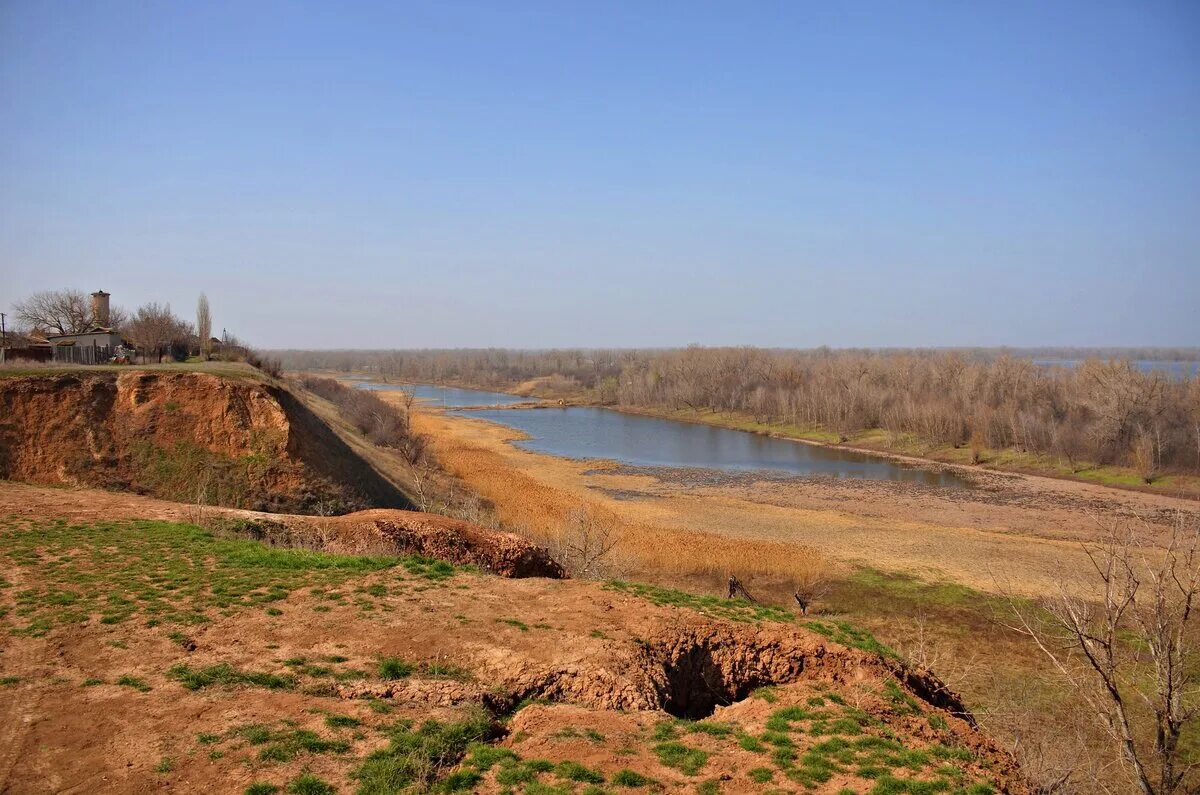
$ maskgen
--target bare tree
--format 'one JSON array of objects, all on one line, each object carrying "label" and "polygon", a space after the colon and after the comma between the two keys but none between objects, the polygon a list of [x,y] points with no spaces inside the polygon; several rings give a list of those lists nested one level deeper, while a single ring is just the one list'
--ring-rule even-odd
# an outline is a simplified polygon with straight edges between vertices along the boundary
[{"label": "bare tree", "polygon": [[150,303],[139,307],[127,324],[125,333],[135,345],[143,351],[145,356],[156,355],[159,362],[174,344],[184,342],[189,339],[193,332],[190,326],[172,313],[169,305],[160,305],[156,303]]},{"label": "bare tree", "polygon": [[26,299],[14,304],[14,314],[18,321],[28,325],[31,329],[49,333],[66,334],[75,334],[87,332],[95,323],[90,300],[83,292],[75,290],[54,290],[35,293]]},{"label": "bare tree", "polygon": [[1085,548],[1093,567],[1089,583],[1060,582],[1059,594],[1034,610],[1016,600],[1009,600],[1017,617],[1016,630],[1031,637],[1068,683],[1080,693],[1112,738],[1137,790],[1148,795],[1194,792],[1197,783],[1180,747],[1180,737],[1200,713],[1200,659],[1195,646],[1197,628],[1193,611],[1200,588],[1200,528],[1194,527],[1180,514],[1164,551],[1151,546],[1149,526],[1113,522],[1103,543]]},{"label": "bare tree", "polygon": [[806,616],[813,604],[828,595],[833,586],[833,580],[826,568],[821,562],[814,562],[802,567],[792,574],[792,593],[794,598],[801,610],[801,614]]},{"label": "bare tree", "polygon": [[211,359],[212,349],[212,323],[209,303],[205,294],[201,293],[198,300],[197,309],[196,331],[199,343],[200,358],[205,361]]},{"label": "bare tree", "polygon": [[582,506],[572,511],[560,536],[550,546],[553,555],[573,577],[597,579],[613,574],[614,555],[619,539],[615,523],[609,518],[586,506]]},{"label": "bare tree", "polygon": [[1200,472],[1200,377],[1194,377],[1188,388],[1187,412],[1195,443],[1195,462],[1196,470]]}]

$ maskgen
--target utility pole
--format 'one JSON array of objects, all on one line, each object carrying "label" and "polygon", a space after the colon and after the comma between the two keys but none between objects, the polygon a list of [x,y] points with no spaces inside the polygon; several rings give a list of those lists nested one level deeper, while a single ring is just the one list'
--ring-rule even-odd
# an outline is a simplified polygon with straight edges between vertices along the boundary
[{"label": "utility pole", "polygon": [[0,349],[7,348],[5,321],[6,317],[5,313],[0,312]]}]

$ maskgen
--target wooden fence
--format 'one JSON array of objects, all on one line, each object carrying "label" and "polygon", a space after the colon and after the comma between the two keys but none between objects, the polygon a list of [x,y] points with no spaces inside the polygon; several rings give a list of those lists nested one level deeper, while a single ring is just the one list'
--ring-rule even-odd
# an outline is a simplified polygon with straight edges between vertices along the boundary
[{"label": "wooden fence", "polygon": [[52,360],[52,351],[50,347],[39,346],[35,347],[17,347],[0,349],[0,363],[8,363],[26,361],[44,362]]},{"label": "wooden fence", "polygon": [[107,346],[60,345],[62,346],[53,346],[53,361],[57,363],[65,363],[89,365],[108,363],[113,356],[113,347]]}]

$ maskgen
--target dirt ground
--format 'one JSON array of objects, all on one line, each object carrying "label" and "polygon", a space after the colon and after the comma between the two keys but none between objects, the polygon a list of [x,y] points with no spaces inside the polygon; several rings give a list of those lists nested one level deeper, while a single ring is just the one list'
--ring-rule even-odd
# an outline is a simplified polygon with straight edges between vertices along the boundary
[{"label": "dirt ground", "polygon": [[501,518],[534,526],[553,512],[528,506],[528,489],[517,489],[493,473],[505,469],[540,486],[539,499],[564,505],[594,504],[647,535],[681,530],[754,542],[781,542],[815,550],[828,559],[850,565],[913,574],[930,581],[951,581],[983,591],[1035,596],[1056,592],[1058,580],[1087,563],[1079,542],[1098,537],[1115,517],[1135,517],[1162,532],[1180,512],[1195,514],[1200,510],[1194,501],[1032,476],[989,473],[962,468],[979,485],[973,489],[945,489],[882,481],[763,477],[698,470],[642,469],[594,461],[577,461],[529,452],[510,444],[521,432],[484,421],[424,409],[416,414],[415,427],[433,438],[439,459],[496,505]]},{"label": "dirt ground", "polygon": [[[1025,792],[1007,756],[966,720],[960,704],[930,676],[870,650],[845,632],[830,639],[785,616],[725,602],[680,604],[591,582],[534,578],[513,580],[473,571],[392,567],[356,574],[286,564],[286,550],[255,569],[252,541],[205,541],[203,550],[176,525],[111,525],[124,517],[187,520],[191,507],[131,495],[0,483],[0,534],[5,562],[0,608],[0,792],[243,792],[252,782],[281,787],[313,775],[344,793],[365,788],[373,753],[387,757],[397,741],[420,746],[427,719],[447,725],[486,713],[491,745],[472,747],[457,768],[464,788],[488,793],[547,783],[572,793],[605,781],[641,782],[634,790],[748,792],[784,788],[821,792],[869,788],[879,776],[992,787],[978,791]],[[152,604],[174,609],[186,590],[199,615],[185,622],[152,619]],[[200,577],[163,603],[154,593],[183,575]],[[96,609],[124,611],[115,619],[89,612],[87,592],[95,591]],[[236,589],[250,575],[267,578],[241,598]],[[379,661],[404,660],[408,670],[388,676]],[[240,569],[218,582],[223,555]],[[179,670],[217,672],[189,680]]]}]

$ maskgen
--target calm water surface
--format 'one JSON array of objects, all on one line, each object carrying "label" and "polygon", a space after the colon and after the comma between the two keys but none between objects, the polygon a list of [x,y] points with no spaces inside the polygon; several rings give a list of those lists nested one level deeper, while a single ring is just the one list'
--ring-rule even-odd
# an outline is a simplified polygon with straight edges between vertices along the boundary
[{"label": "calm water surface", "polygon": [[371,391],[403,391],[413,393],[417,399],[450,408],[458,408],[470,406],[483,406],[510,405],[527,401],[530,399],[509,394],[477,390],[417,384],[392,384],[365,382],[354,384],[356,388]]},{"label": "calm water surface", "polygon": [[693,467],[737,472],[760,471],[841,478],[855,478],[912,482],[941,487],[970,487],[970,482],[954,474],[903,466],[879,457],[768,437],[752,433],[662,419],[629,415],[603,408],[571,407],[543,409],[508,409],[461,412],[464,416],[481,418],[521,430],[532,438],[516,442],[520,447],[537,452],[576,459],[609,459],[636,466]]},{"label": "calm water surface", "polygon": [[[1132,367],[1144,373],[1161,373],[1174,380],[1185,380],[1196,376],[1200,371],[1200,362],[1190,361],[1155,360],[1131,360]],[[1038,366],[1049,367],[1057,366],[1073,368],[1082,364],[1084,360],[1070,359],[1033,359],[1033,363]]]}]

